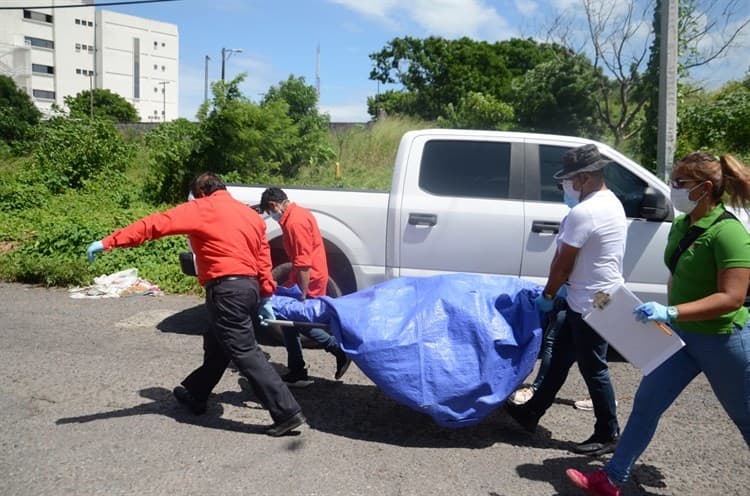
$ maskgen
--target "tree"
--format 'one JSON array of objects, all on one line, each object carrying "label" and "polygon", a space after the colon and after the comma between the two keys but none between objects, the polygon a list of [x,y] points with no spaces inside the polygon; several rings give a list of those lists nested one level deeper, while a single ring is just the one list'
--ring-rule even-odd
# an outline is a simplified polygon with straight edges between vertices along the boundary
[{"label": "tree", "polygon": [[286,176],[295,176],[302,165],[315,165],[327,162],[333,159],[335,152],[330,146],[326,146],[326,139],[330,125],[329,116],[318,113],[318,96],[315,88],[306,84],[304,78],[290,75],[286,81],[281,81],[278,86],[272,86],[265,94],[260,106],[265,107],[283,101],[287,107],[287,114],[297,129],[297,137],[296,142],[292,144],[292,155],[289,163],[282,166],[281,172]]},{"label": "tree", "polygon": [[532,40],[513,40],[491,43],[463,38],[452,40],[435,37],[420,39],[407,37],[392,39],[381,52],[369,54],[374,66],[369,78],[384,84],[400,84],[404,90],[379,95],[368,103],[371,115],[377,116],[377,109],[433,120],[445,113],[447,105],[451,104],[455,107],[461,99],[471,92],[479,93],[502,102],[508,100],[513,77],[522,74],[537,64],[550,59],[563,48],[554,45],[538,43]]},{"label": "tree", "polygon": [[582,55],[570,54],[539,64],[513,81],[513,101],[518,125],[523,129],[532,131],[585,136],[597,139],[602,131],[602,123],[596,111],[596,103],[593,97],[597,89],[598,75],[587,58]]},{"label": "tree", "polygon": [[[133,105],[121,96],[107,89],[95,88],[93,91],[93,114],[96,118],[108,120],[112,122],[136,122],[140,121],[137,111]],[[64,97],[64,101],[70,112],[70,116],[76,118],[87,118],[91,116],[91,90],[85,90],[74,96],[68,96]]]},{"label": "tree", "polygon": [[[616,147],[638,135],[644,123],[643,110],[658,88],[658,73],[645,74],[650,52],[651,64],[658,64],[658,52],[653,51],[655,32],[650,26],[653,3],[636,0],[623,0],[614,4],[609,0],[581,0],[586,22],[586,37],[577,39],[571,27],[578,23],[567,14],[557,17],[548,33],[548,38],[581,53],[591,53],[594,67],[600,74],[597,95],[597,112],[612,135]],[[743,0],[680,0],[679,33],[682,71],[687,71],[725,54],[736,42],[737,37],[750,21],[746,20],[734,25],[737,7]],[[655,127],[656,122],[648,122],[646,126]]]},{"label": "tree", "polygon": [[709,150],[715,153],[750,153],[750,90],[745,83],[734,81],[727,84],[713,94],[694,96],[681,107],[679,115],[680,119],[679,129],[678,154],[683,155],[698,149]]},{"label": "tree", "polygon": [[[717,5],[717,1],[705,6],[710,10],[705,12],[697,0],[680,0],[679,5],[678,36],[678,52],[680,56],[678,67],[678,76],[683,82],[678,82],[678,92],[683,95],[696,90],[689,87],[684,81],[689,75],[690,69],[703,65],[721,56],[733,46],[738,35],[748,24],[748,19],[733,27],[727,25],[734,16],[736,2],[732,0],[724,4],[725,12],[708,16]],[[659,63],[661,38],[660,27],[661,10],[664,0],[655,0],[654,16],[652,29],[654,33],[649,62],[644,78],[644,91],[648,97],[644,109],[644,123],[640,136],[641,162],[656,169],[658,116]],[[719,30],[718,35],[713,32]]]},{"label": "tree", "polygon": [[29,139],[32,130],[39,122],[41,114],[27,94],[17,87],[13,79],[7,76],[0,75],[0,139],[10,145]]},{"label": "tree", "polygon": [[494,97],[475,92],[470,92],[462,97],[455,109],[451,102],[446,106],[445,115],[438,118],[438,123],[443,127],[467,129],[506,129],[512,121],[514,114],[513,107],[505,103],[497,101]]}]

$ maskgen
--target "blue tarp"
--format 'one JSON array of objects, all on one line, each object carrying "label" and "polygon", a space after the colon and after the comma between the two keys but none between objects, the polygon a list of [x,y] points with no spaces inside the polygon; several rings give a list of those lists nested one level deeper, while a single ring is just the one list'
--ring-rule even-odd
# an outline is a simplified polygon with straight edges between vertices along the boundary
[{"label": "blue tarp", "polygon": [[352,294],[334,299],[326,297],[301,302],[291,297],[274,296],[273,302],[278,318],[297,321],[314,322],[328,325],[345,351],[365,374],[391,398],[418,411],[430,414],[437,424],[446,427],[463,427],[478,423],[501,404],[532,371],[541,343],[540,317],[532,302],[542,289],[537,285],[516,277],[450,274],[423,278],[404,277],[391,280]]}]

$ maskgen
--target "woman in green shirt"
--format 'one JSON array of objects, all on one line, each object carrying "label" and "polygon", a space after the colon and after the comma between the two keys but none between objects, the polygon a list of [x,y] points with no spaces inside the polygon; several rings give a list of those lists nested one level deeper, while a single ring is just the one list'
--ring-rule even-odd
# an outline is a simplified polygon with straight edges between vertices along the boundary
[{"label": "woman in green shirt", "polygon": [[[701,372],[705,374],[715,394],[750,446],[750,327],[748,309],[743,306],[750,279],[750,236],[742,223],[731,216],[725,215],[724,198],[735,208],[747,208],[750,204],[750,171],[730,155],[722,155],[719,159],[708,153],[694,152],[681,159],[674,167],[671,196],[674,206],[686,214],[675,218],[663,257],[672,274],[669,283],[669,307],[650,301],[635,308],[636,319],[642,321],[657,321],[670,324],[685,342],[685,346],[642,380],[635,397],[632,411],[613,457],[602,470],[587,474],[569,468],[566,473],[572,482],[592,495],[620,495],[618,484],[627,481],[634,463],[650,443],[660,417],[690,382]],[[684,249],[677,249],[691,227],[705,229],[692,243],[683,241]]]}]

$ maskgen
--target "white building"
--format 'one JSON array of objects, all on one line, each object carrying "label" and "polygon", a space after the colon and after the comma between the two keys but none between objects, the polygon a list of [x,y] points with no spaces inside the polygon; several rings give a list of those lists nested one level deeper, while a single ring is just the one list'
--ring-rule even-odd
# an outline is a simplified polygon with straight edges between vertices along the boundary
[{"label": "white building", "polygon": [[[92,87],[107,89],[123,97],[135,106],[142,122],[156,122],[176,119],[179,115],[178,101],[179,89],[179,41],[177,25],[103,10],[95,10],[92,0],[45,0],[44,4],[59,8],[34,9],[0,10],[0,74],[11,76],[19,88],[25,90],[43,113],[48,114],[53,103],[64,107],[64,96],[73,96]],[[20,6],[29,2],[13,0]],[[80,7],[60,8],[65,5],[75,5]]]}]

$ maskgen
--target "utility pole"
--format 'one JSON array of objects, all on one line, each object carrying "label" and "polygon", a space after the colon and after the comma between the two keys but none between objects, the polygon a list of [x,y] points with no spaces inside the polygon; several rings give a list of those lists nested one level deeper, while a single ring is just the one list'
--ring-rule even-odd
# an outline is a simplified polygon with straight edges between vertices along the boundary
[{"label": "utility pole", "polygon": [[208,64],[211,59],[208,55],[205,55],[204,79],[204,103],[207,101],[208,97]]},{"label": "utility pole", "polygon": [[236,49],[230,49],[222,48],[221,53],[221,77],[222,83],[225,79],[225,71],[226,61],[230,58],[233,53],[240,53],[244,50],[240,48]]},{"label": "utility pole", "polygon": [[678,0],[661,0],[660,25],[661,29],[659,79],[658,135],[657,140],[657,175],[667,181],[671,175],[676,143],[677,120],[678,36]]},{"label": "utility pole", "polygon": [[158,84],[162,85],[163,101],[163,113],[162,111],[163,122],[167,121],[166,120],[166,93],[165,89],[167,84],[169,84],[169,81],[162,81],[158,83]]},{"label": "utility pole", "polygon": [[316,89],[318,100],[318,104],[320,100],[320,44],[319,42],[317,46],[316,61]]}]

